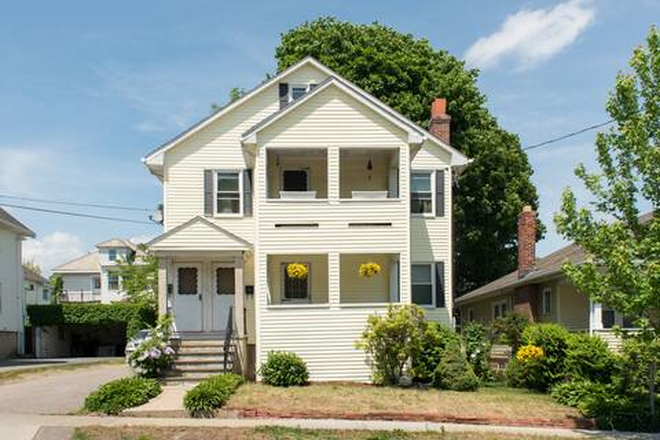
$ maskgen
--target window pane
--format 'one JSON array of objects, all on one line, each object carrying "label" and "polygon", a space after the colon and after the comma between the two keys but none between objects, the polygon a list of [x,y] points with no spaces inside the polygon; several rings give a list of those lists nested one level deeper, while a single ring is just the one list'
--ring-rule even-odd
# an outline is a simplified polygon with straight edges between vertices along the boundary
[{"label": "window pane", "polygon": [[411,188],[411,192],[431,192],[431,177],[430,173],[412,173]]},{"label": "window pane", "polygon": [[197,268],[179,268],[177,273],[178,277],[178,284],[177,288],[178,294],[183,295],[197,295]]},{"label": "window pane", "polygon": [[217,178],[217,187],[218,191],[239,191],[239,178],[238,173],[218,173]]},{"label": "window pane", "polygon": [[612,328],[615,324],[615,312],[612,310],[603,309],[602,312],[602,320],[603,328]]},{"label": "window pane", "polygon": [[221,295],[233,295],[235,291],[234,268],[216,268],[216,294]]},{"label": "window pane", "polygon": [[222,214],[235,213],[239,213],[240,209],[240,202],[239,198],[235,198],[218,198],[217,203],[217,213]]},{"label": "window pane", "polygon": [[431,265],[426,264],[422,265],[412,265],[412,284],[431,284]]},{"label": "window pane", "polygon": [[308,191],[307,183],[308,179],[307,175],[307,171],[303,170],[287,170],[283,172],[283,191]]},{"label": "window pane", "polygon": [[299,87],[293,86],[291,91],[292,99],[294,100],[300,97],[306,93],[306,87]]},{"label": "window pane", "polygon": [[412,286],[412,302],[419,305],[432,305],[432,284],[425,285],[421,284],[416,284]]},{"label": "window pane", "polygon": [[415,194],[412,194],[411,199],[411,213],[415,213],[419,214],[426,213],[432,213],[432,201],[430,195],[426,198],[422,198]]}]

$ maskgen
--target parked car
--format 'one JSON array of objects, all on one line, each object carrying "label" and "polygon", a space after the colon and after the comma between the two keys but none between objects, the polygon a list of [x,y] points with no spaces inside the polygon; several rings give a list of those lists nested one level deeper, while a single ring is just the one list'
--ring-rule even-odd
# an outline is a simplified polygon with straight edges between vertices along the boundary
[{"label": "parked car", "polygon": [[135,336],[128,341],[125,350],[126,355],[128,355],[137,349],[138,346],[143,342],[151,338],[152,337],[151,330],[147,329],[143,329],[138,331]]}]

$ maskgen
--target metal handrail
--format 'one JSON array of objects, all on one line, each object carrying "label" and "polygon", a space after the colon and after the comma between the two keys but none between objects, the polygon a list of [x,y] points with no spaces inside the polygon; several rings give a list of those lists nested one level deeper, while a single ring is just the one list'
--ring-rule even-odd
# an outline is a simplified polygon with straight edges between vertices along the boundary
[{"label": "metal handrail", "polygon": [[227,372],[229,352],[233,335],[233,306],[229,307],[227,324],[225,333],[224,348],[224,371]]}]

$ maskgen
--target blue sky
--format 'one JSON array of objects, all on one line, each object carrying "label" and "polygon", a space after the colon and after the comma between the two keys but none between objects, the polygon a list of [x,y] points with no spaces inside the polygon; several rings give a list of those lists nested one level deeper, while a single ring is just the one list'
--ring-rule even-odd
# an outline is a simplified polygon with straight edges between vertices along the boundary
[{"label": "blue sky", "polygon": [[[479,85],[489,98],[489,107],[506,129],[519,134],[524,145],[530,145],[607,119],[602,106],[618,71],[625,68],[633,47],[642,43],[650,25],[660,21],[660,1],[453,1],[266,1],[237,2],[193,1],[161,1],[119,2],[14,2],[4,7],[0,20],[0,130],[0,194],[61,200],[123,205],[151,208],[160,202],[160,185],[139,161],[143,154],[206,115],[212,102],[225,102],[231,87],[252,87],[275,69],[274,52],[281,33],[304,21],[328,14],[362,24],[377,21],[423,38],[482,69]],[[12,209],[13,213],[35,230],[39,238],[26,244],[26,255],[48,269],[110,237],[147,237],[157,235],[159,227],[66,217]],[[550,228],[538,251],[541,256],[563,245],[551,222],[563,187],[579,185],[571,172],[577,163],[594,164],[593,132],[529,153],[541,199],[540,217]],[[97,214],[146,219],[143,213],[68,208]]]}]

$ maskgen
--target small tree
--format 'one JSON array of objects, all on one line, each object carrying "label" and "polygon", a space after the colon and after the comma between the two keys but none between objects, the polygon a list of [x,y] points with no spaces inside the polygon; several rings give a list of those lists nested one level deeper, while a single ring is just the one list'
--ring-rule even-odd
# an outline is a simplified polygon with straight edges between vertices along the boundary
[{"label": "small tree", "polygon": [[29,269],[34,272],[41,275],[42,271],[39,265],[33,260],[28,260],[23,263],[23,266],[28,269]]},{"label": "small tree", "polygon": [[117,269],[122,282],[122,288],[126,293],[127,298],[129,302],[150,304],[155,310],[157,304],[157,300],[158,280],[157,275],[158,263],[157,259],[154,255],[149,253],[145,245],[139,244],[137,250],[141,253],[136,262],[136,257],[130,257],[124,260],[118,262]]},{"label": "small tree", "polygon": [[55,304],[59,303],[62,295],[63,289],[63,280],[61,276],[57,274],[53,274],[49,279],[49,285],[51,289],[51,303]]},{"label": "small tree", "polygon": [[[660,220],[656,212],[660,207],[660,34],[654,26],[648,34],[646,47],[640,46],[634,52],[630,62],[632,73],[618,74],[614,91],[610,94],[606,108],[616,125],[607,133],[598,133],[596,140],[597,161],[601,169],[600,173],[588,173],[583,165],[578,166],[576,173],[593,196],[592,209],[578,208],[575,196],[569,188],[563,194],[561,210],[555,217],[558,231],[566,238],[581,246],[588,256],[587,262],[579,265],[568,263],[564,266],[565,273],[579,289],[595,301],[606,304],[626,315],[639,317],[637,324],[645,329],[637,338],[648,342],[649,351],[653,351],[654,356],[649,368],[649,403],[652,415],[655,420],[655,385],[656,367],[660,354],[658,339],[660,299]],[[639,218],[638,200],[647,200],[653,209],[651,216]]]},{"label": "small tree", "polygon": [[368,355],[372,370],[374,383],[386,385],[399,385],[411,362],[421,352],[422,340],[422,335],[424,331],[424,311],[416,305],[404,305],[402,306],[390,306],[386,315],[373,315],[368,318],[367,326],[363,333],[361,339],[356,343],[357,347],[365,350]]}]

